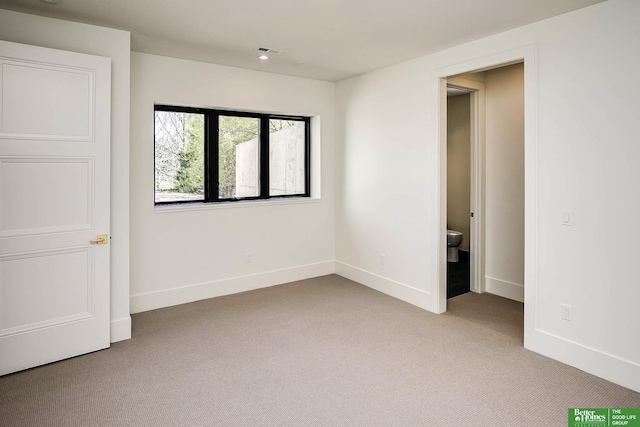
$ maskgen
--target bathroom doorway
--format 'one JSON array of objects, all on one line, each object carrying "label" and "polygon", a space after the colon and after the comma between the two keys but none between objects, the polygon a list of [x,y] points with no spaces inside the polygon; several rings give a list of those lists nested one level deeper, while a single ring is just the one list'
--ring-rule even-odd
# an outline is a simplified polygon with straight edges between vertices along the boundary
[{"label": "bathroom doorway", "polygon": [[463,238],[458,250],[458,263],[447,261],[447,298],[457,296],[470,291],[482,293],[484,289],[484,262],[482,225],[484,216],[484,179],[485,87],[482,75],[467,74],[447,78],[447,182],[446,186],[447,202],[447,230],[462,232]]},{"label": "bathroom doorway", "polygon": [[[537,226],[538,205],[537,196],[537,90],[536,45],[527,45],[461,62],[452,60],[450,64],[434,70],[431,76],[434,89],[433,108],[437,113],[432,118],[433,130],[430,134],[439,141],[438,145],[440,190],[438,196],[437,224],[439,236],[435,250],[434,260],[437,264],[436,312],[441,313],[447,311],[446,285],[447,249],[447,140],[446,136],[447,116],[447,84],[458,85],[452,80],[480,72],[504,69],[516,64],[521,67],[519,81],[521,101],[519,113],[520,124],[525,128],[520,132],[522,156],[522,162],[512,162],[506,169],[513,170],[519,168],[524,185],[517,185],[522,208],[517,215],[511,215],[509,208],[492,207],[493,212],[485,205],[488,180],[483,179],[487,172],[480,167],[490,163],[485,156],[485,149],[488,142],[486,119],[487,103],[483,97],[487,91],[471,86],[466,87],[473,90],[471,108],[477,108],[476,122],[472,124],[472,131],[478,131],[475,146],[472,139],[472,169],[471,210],[475,216],[471,219],[470,260],[470,287],[472,292],[488,292],[524,302],[524,348],[533,348],[536,336],[535,319],[538,263]],[[517,238],[524,250],[516,254],[519,260],[517,265],[489,254],[486,247],[491,237],[486,235],[486,214],[497,212],[507,213],[521,221]],[[508,280],[494,281],[497,276],[490,277],[485,260],[490,256],[494,257],[492,263],[505,267],[511,273],[524,270],[524,280],[508,282]],[[498,178],[503,187],[511,185],[511,181]],[[509,235],[513,227],[503,227],[503,235]],[[493,239],[493,248],[500,247],[502,241]],[[476,85],[483,82],[472,82],[468,85]],[[507,119],[502,122],[508,124],[511,120]],[[491,177],[494,184],[496,177]],[[499,148],[497,154],[502,154]]]},{"label": "bathroom doorway", "polygon": [[[524,129],[524,64],[519,62],[447,78],[447,170],[446,189],[447,199],[446,222],[447,230],[455,230],[465,236],[457,250],[459,262],[452,262],[447,256],[447,298],[471,291],[480,293],[487,292],[524,303],[524,213],[525,186]],[[467,255],[469,260],[467,273],[464,265]],[[469,281],[468,289],[464,287],[466,277]],[[447,231],[448,242],[452,232]]]},{"label": "bathroom doorway", "polygon": [[473,90],[464,87],[447,84],[447,91],[447,299],[461,295],[470,291],[470,275],[471,179],[471,99]]}]

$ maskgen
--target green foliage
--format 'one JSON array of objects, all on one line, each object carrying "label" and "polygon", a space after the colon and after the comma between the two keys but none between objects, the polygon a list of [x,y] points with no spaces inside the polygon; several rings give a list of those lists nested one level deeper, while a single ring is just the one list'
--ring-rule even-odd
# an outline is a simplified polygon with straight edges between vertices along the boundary
[{"label": "green foliage", "polygon": [[176,174],[175,188],[179,193],[204,194],[204,124],[202,115],[188,115],[184,127],[184,143],[179,152],[178,157],[180,166]]}]

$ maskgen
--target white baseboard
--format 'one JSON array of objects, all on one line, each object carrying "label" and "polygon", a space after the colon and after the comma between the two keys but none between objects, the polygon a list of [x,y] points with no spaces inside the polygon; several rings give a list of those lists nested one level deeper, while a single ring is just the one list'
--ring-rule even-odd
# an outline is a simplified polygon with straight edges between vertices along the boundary
[{"label": "white baseboard", "polygon": [[339,261],[335,261],[335,273],[341,276],[411,304],[435,313],[436,311],[436,304],[435,297],[430,293],[386,278]]},{"label": "white baseboard", "polygon": [[533,341],[525,340],[525,348],[551,358],[627,388],[640,392],[640,365],[631,361],[579,344],[537,329],[533,332]]},{"label": "white baseboard", "polygon": [[130,310],[132,314],[191,302],[226,295],[262,288],[334,273],[335,267],[332,261],[318,263],[262,273],[225,279],[147,293],[130,296]]},{"label": "white baseboard", "polygon": [[524,302],[524,287],[523,285],[510,282],[486,276],[485,279],[485,291],[489,293],[520,302]]},{"label": "white baseboard", "polygon": [[129,339],[131,338],[131,316],[127,316],[119,319],[112,320],[110,323],[110,342],[112,343]]}]

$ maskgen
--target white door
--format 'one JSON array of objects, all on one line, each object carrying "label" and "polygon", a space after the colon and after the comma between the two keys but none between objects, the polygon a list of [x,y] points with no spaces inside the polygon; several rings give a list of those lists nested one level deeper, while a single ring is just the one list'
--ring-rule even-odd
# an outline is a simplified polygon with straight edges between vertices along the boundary
[{"label": "white door", "polygon": [[0,41],[0,375],[110,347],[110,311],[109,244],[96,244],[97,234],[109,234],[110,190],[109,184],[110,130],[110,59],[106,58]]}]

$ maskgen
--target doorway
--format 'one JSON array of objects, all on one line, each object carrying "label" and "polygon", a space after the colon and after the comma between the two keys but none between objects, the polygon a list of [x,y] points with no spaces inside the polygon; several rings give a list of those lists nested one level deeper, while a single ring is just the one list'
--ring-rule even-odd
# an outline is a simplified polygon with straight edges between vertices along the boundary
[{"label": "doorway", "polygon": [[[460,112],[467,115],[466,119],[458,116],[458,126],[465,126],[466,135],[459,135],[461,141],[454,141],[458,145],[468,144],[467,153],[452,153],[455,157],[454,162],[465,163],[465,166],[460,165],[452,172],[449,163],[447,167],[447,179],[443,193],[447,194],[447,230],[452,228],[463,233],[463,239],[459,258],[464,262],[466,257],[468,266],[447,263],[447,275],[453,274],[453,286],[449,292],[449,277],[447,277],[447,296],[456,296],[468,291],[481,293],[485,291],[484,284],[484,236],[483,232],[484,208],[484,190],[485,104],[485,85],[481,78],[472,74],[447,77],[447,98],[458,96],[467,97],[462,99],[455,99],[455,103],[463,107]],[[452,202],[451,197],[458,192],[464,193],[454,196],[460,200]],[[461,283],[461,277],[463,273],[469,284]],[[452,148],[447,140],[447,151]],[[447,127],[450,122],[447,116]],[[447,163],[450,160],[448,152]],[[459,148],[452,151],[461,151]]]},{"label": "doorway", "polygon": [[470,291],[470,263],[471,183],[471,100],[472,90],[448,84],[447,89],[447,299],[462,295]]},{"label": "doorway", "polygon": [[[480,293],[487,292],[524,303],[524,193],[524,67],[522,63],[515,63],[446,78],[447,98],[447,179],[443,190],[446,194],[446,221],[447,235],[452,234],[451,229],[459,230],[465,237],[457,252],[461,255],[459,263],[452,263],[450,252],[447,258],[447,297],[457,296],[469,290]],[[467,252],[470,260],[469,275],[470,288],[463,289],[464,262]]]}]

